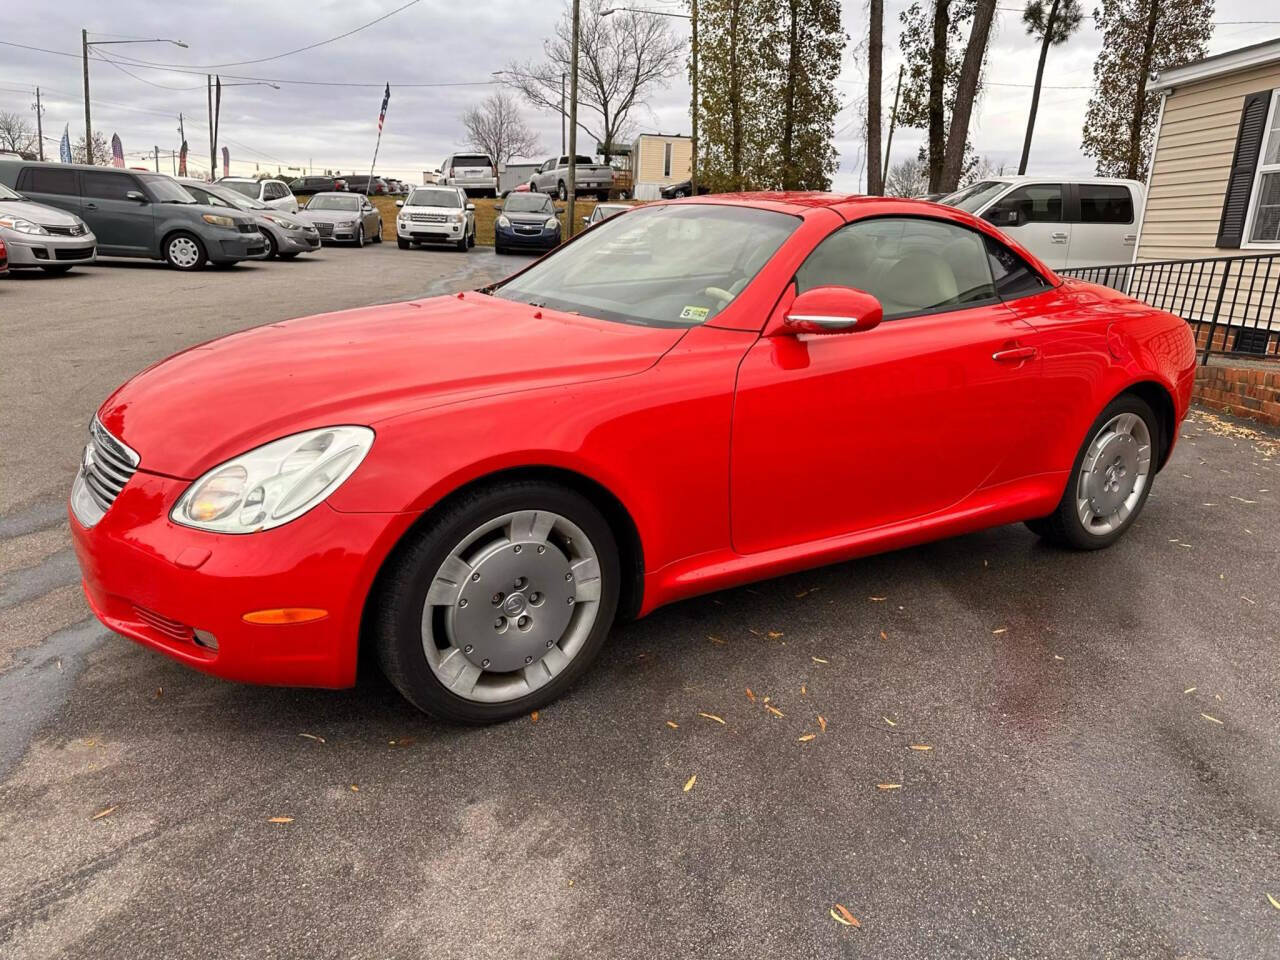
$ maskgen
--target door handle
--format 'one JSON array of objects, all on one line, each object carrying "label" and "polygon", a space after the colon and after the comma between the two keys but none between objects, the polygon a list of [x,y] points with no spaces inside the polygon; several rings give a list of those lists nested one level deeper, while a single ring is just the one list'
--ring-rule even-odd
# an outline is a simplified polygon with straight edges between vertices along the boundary
[{"label": "door handle", "polygon": [[96,210],[98,206],[94,203],[90,202],[85,202],[85,208],[87,209]]},{"label": "door handle", "polygon": [[1066,243],[1068,240],[1068,234],[1065,232],[1055,232],[1050,235],[1051,242],[1056,243]]},{"label": "door handle", "polygon": [[1037,355],[1037,348],[1030,346],[1021,346],[998,351],[992,354],[992,359],[997,362],[1019,362],[1033,358]]},{"label": "door handle", "polygon": [[1123,241],[1124,245],[1130,246],[1136,244],[1137,236],[1136,234],[1130,234],[1124,236]]}]

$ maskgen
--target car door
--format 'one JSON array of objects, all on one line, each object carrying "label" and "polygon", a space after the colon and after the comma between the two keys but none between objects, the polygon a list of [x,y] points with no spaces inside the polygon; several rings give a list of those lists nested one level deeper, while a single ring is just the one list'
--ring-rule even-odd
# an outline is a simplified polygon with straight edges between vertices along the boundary
[{"label": "car door", "polygon": [[118,252],[123,255],[150,255],[156,245],[154,233],[154,206],[149,199],[138,200],[138,196],[147,197],[139,182],[130,174],[87,170],[81,172],[81,216],[97,236],[102,252]]},{"label": "car door", "polygon": [[874,294],[885,308],[885,321],[867,332],[759,339],[740,364],[734,411],[730,484],[733,546],[738,553],[754,553],[900,523],[955,508],[979,488],[1019,476],[1018,450],[1032,432],[1037,402],[1039,359],[1024,338],[1034,330],[1001,302],[994,287],[985,236],[969,228],[931,218],[889,217],[857,221],[830,234],[807,258],[779,309],[797,292],[823,285],[851,286]]},{"label": "car door", "polygon": [[1066,191],[1062,183],[1031,183],[1018,186],[995,202],[982,216],[1033,253],[1052,269],[1066,268],[1069,262],[1069,250],[1072,238],[1072,226],[1067,217]]},{"label": "car door", "polygon": [[1122,183],[1083,182],[1075,185],[1077,215],[1073,224],[1067,266],[1074,267],[1126,264],[1132,261],[1137,239],[1136,205],[1130,186]]}]

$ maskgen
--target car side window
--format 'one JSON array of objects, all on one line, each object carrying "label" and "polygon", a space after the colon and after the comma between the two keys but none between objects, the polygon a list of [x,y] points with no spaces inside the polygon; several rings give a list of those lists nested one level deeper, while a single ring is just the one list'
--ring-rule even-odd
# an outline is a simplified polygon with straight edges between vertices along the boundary
[{"label": "car side window", "polygon": [[1131,193],[1128,187],[1122,185],[1106,184],[1091,184],[1083,183],[1078,186],[1080,210],[1080,223],[1129,224],[1134,222],[1134,208]]},{"label": "car side window", "polygon": [[994,208],[1005,214],[1016,213],[1017,221],[1001,220],[993,221],[1000,225],[1010,225],[1014,223],[1053,222],[1064,222],[1063,189],[1062,184],[1029,184],[1016,189],[999,201]]},{"label": "car side window", "polygon": [[1005,301],[1042,292],[1050,288],[1048,281],[1032,268],[1017,254],[1003,244],[991,237],[985,237],[989,263],[993,276],[997,295]]},{"label": "car side window", "polygon": [[18,180],[17,187],[18,192],[27,192],[66,195],[77,195],[78,189],[75,171],[33,167],[24,169]]},{"label": "car side window", "polygon": [[124,200],[130,191],[139,191],[139,186],[133,178],[127,175],[93,172],[83,172],[82,177],[82,195],[89,198],[112,200]]},{"label": "car side window", "polygon": [[796,273],[797,293],[823,285],[849,286],[870,293],[881,302],[886,320],[994,302],[996,296],[983,235],[966,227],[928,218],[887,217],[858,221],[836,231],[819,244]]}]

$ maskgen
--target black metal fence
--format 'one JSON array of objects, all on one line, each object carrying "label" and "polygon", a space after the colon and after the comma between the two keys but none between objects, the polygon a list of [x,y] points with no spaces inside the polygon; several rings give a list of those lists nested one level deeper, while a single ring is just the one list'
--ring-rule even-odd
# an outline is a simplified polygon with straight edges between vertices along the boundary
[{"label": "black metal fence", "polygon": [[1063,269],[1058,274],[1108,286],[1143,302],[1182,317],[1191,325],[1198,349],[1203,352],[1206,365],[1211,354],[1228,354],[1255,359],[1269,358],[1280,360],[1280,326],[1275,326],[1280,295],[1280,253],[1185,260],[1145,262]]}]

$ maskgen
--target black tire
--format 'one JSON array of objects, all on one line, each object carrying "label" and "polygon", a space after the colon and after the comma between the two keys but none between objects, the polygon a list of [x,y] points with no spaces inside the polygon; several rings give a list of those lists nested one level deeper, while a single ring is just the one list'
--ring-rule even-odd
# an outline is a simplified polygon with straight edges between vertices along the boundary
[{"label": "black tire", "polygon": [[372,242],[380,245],[383,241],[383,225],[380,219],[377,230],[374,236]]},{"label": "black tire", "polygon": [[673,199],[683,199],[686,195],[683,190],[675,190],[672,195]]},{"label": "black tire", "polygon": [[365,244],[365,233],[363,223],[360,223],[358,227],[357,235],[354,243],[357,248],[363,248]]},{"label": "black tire", "polygon": [[[389,560],[369,609],[373,616],[373,636],[383,673],[409,701],[423,711],[444,720],[470,724],[494,723],[524,715],[562,696],[591,664],[609,634],[617,608],[621,571],[616,542],[607,521],[590,501],[574,491],[544,481],[519,481],[496,484],[464,494],[442,509],[428,526],[401,544]],[[574,659],[544,686],[523,697],[500,703],[482,703],[456,696],[443,685],[432,670],[423,651],[422,618],[427,590],[445,558],[469,533],[491,519],[517,510],[540,509],[556,512],[578,526],[593,544],[601,566],[601,595],[594,625]]]},{"label": "black tire", "polygon": [[[195,235],[185,231],[179,231],[165,238],[162,254],[169,267],[185,272],[195,272],[203,269],[207,261],[207,252],[202,242]],[[189,241],[194,244],[198,254],[193,263],[184,258],[176,257],[175,250],[180,240]]]},{"label": "black tire", "polygon": [[473,248],[476,244],[476,235],[474,230],[468,235],[468,249]]},{"label": "black tire", "polygon": [[410,241],[406,240],[402,238],[397,238],[397,244],[400,250],[405,250],[409,249],[411,245]]},{"label": "black tire", "polygon": [[276,259],[279,255],[279,248],[277,242],[269,232],[263,231],[263,235],[266,241],[267,249],[267,255],[265,259]]},{"label": "black tire", "polygon": [[495,243],[494,251],[496,255],[506,255],[506,249],[500,245]]},{"label": "black tire", "polygon": [[559,200],[566,201],[568,197],[568,193],[566,185],[564,182],[560,182],[557,187],[557,196]]},{"label": "black tire", "polygon": [[41,265],[41,270],[49,275],[64,275],[72,269],[72,265]]},{"label": "black tire", "polygon": [[[1027,521],[1026,526],[1041,538],[1056,545],[1077,550],[1095,550],[1108,547],[1126,533],[1140,515],[1150,493],[1156,470],[1165,442],[1158,420],[1149,405],[1137,395],[1124,394],[1110,402],[1090,426],[1073,463],[1067,484],[1057,508],[1048,516]],[[1085,456],[1100,430],[1114,417],[1123,413],[1135,414],[1145,423],[1152,445],[1150,474],[1138,501],[1119,527],[1105,534],[1089,532],[1079,517],[1076,506],[1077,483]]]},{"label": "black tire", "polygon": [[604,191],[597,193],[597,202],[607,202],[609,199],[609,191]]}]

